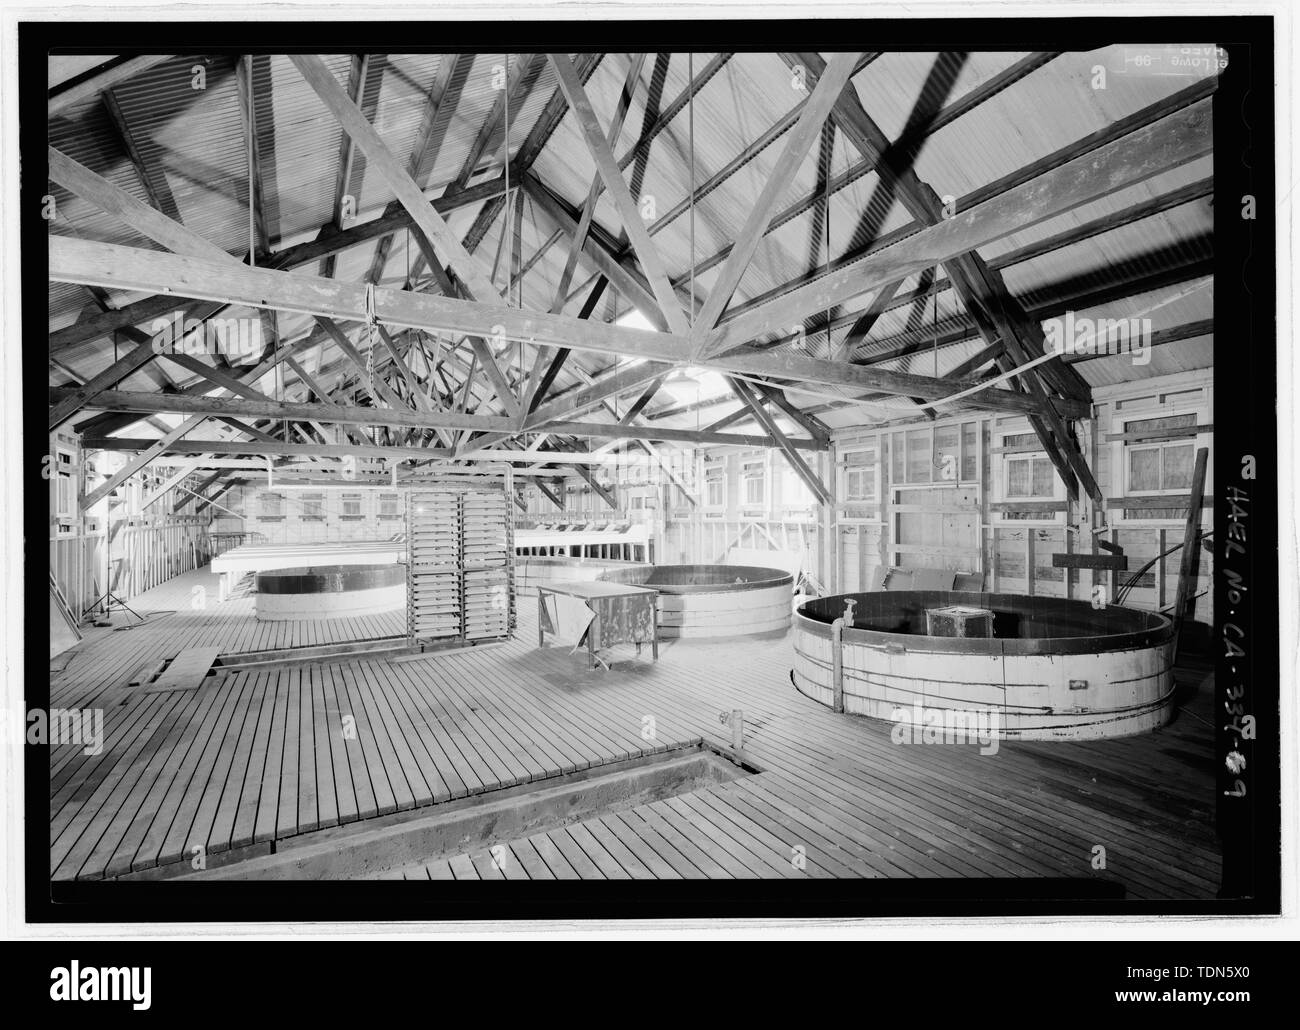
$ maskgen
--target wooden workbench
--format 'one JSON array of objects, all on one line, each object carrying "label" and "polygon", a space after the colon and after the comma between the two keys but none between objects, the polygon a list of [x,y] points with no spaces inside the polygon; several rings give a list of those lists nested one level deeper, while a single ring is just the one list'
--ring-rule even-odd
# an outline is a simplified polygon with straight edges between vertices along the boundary
[{"label": "wooden workbench", "polygon": [[585,640],[593,668],[598,664],[609,666],[598,656],[601,650],[618,643],[634,643],[639,655],[642,643],[651,642],[654,661],[658,659],[657,591],[649,588],[604,582],[557,581],[538,585],[538,631],[539,647],[543,646],[547,631],[576,647]]}]

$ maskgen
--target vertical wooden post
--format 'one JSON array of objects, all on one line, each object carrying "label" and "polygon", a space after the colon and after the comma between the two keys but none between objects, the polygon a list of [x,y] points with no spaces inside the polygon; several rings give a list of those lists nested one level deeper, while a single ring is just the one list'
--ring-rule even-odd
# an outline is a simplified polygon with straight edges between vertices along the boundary
[{"label": "vertical wooden post", "polygon": [[[1064,579],[1065,597],[1072,600],[1073,592],[1073,578],[1074,570],[1068,567],[1063,570]],[[1069,531],[1068,522],[1067,527],[1062,530],[1064,548],[1064,552],[1068,555],[1073,553],[1073,534]]]},{"label": "vertical wooden post", "polygon": [[[1113,568],[1110,572],[1110,597],[1112,604],[1118,596],[1119,588],[1119,571]],[[1118,549],[1118,529],[1112,529],[1110,535],[1112,544],[1114,548]]]},{"label": "vertical wooden post", "polygon": [[1208,458],[1208,448],[1202,446],[1197,452],[1184,535],[1174,614],[1174,652],[1176,657],[1182,627],[1190,601],[1194,596],[1199,564],[1199,543],[1201,511]]},{"label": "vertical wooden post", "polygon": [[844,621],[842,617],[833,621],[831,629],[833,711],[840,713],[844,711],[843,688],[843,669],[842,636]]},{"label": "vertical wooden post", "polygon": [[1026,594],[1034,597],[1035,571],[1034,532],[1033,528],[1027,528],[1025,535]]},{"label": "vertical wooden post", "polygon": [[1157,599],[1157,610],[1163,610],[1166,604],[1167,578],[1164,553],[1167,548],[1167,531],[1162,528],[1157,532],[1157,555],[1162,556],[1158,559],[1156,567]]},{"label": "vertical wooden post", "polygon": [[838,544],[838,533],[834,504],[822,506],[823,517],[818,535],[820,553],[822,558],[822,572],[821,581],[824,592],[837,593],[839,565]]}]

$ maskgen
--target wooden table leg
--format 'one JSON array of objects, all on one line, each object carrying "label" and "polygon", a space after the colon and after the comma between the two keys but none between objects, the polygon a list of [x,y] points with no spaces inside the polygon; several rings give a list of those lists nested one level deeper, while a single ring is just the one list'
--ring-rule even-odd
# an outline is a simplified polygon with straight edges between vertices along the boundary
[{"label": "wooden table leg", "polygon": [[657,663],[658,657],[658,615],[657,596],[651,607],[652,651],[653,660]]}]

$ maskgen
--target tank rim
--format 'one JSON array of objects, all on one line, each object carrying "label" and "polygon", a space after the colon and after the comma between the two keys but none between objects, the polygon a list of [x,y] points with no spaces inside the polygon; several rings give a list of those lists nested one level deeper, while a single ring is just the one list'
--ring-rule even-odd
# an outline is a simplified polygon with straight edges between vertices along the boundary
[{"label": "tank rim", "polygon": [[315,566],[268,570],[255,574],[255,586],[259,594],[302,595],[351,592],[402,585],[406,583],[406,569],[402,563],[373,563],[369,564]]},{"label": "tank rim", "polygon": [[[907,650],[996,656],[1007,655],[1083,654],[1155,647],[1173,641],[1173,621],[1161,613],[1109,604],[1105,610],[1140,617],[1155,624],[1116,633],[1100,633],[1083,636],[1049,636],[1026,638],[955,638],[891,632],[860,627],[845,627],[841,639],[847,643],[884,647],[892,645]],[[929,591],[898,591],[827,595],[801,604],[794,613],[795,630],[827,638],[831,637],[831,623],[806,611],[813,604],[892,594],[901,598],[929,595],[937,602],[997,608],[998,604],[1015,601],[1040,604],[1045,601],[1062,606],[1076,606],[1080,609],[1094,610],[1088,602],[1062,598],[1042,598],[1024,594]]]},{"label": "tank rim", "polygon": [[[634,569],[613,569],[598,576],[601,581],[650,586],[662,593],[676,595],[735,592],[740,593],[793,585],[793,576],[781,569],[756,566],[732,566],[698,563],[681,563],[677,564],[654,565],[643,564]],[[646,581],[657,570],[695,570],[709,570],[725,569],[737,575],[755,577],[740,583],[708,583],[696,584],[650,583]],[[649,570],[644,581],[639,578],[643,570]]]}]

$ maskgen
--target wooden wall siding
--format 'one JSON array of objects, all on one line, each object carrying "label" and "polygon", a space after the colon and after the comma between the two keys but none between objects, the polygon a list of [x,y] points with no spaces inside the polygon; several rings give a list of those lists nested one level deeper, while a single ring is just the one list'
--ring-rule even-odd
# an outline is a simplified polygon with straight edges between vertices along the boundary
[{"label": "wooden wall siding", "polygon": [[115,525],[116,535],[112,542],[112,556],[116,561],[112,578],[113,591],[121,597],[130,598],[162,584],[181,574],[206,565],[210,560],[206,525],[201,517],[168,518],[162,524]]},{"label": "wooden wall siding", "polygon": [[524,490],[530,516],[540,519],[552,519],[560,517],[595,519],[611,519],[619,516],[619,510],[613,509],[589,486],[577,478],[566,482],[564,494],[560,495],[550,481],[545,481],[548,488],[564,501],[564,510],[557,509],[553,502],[539,490],[531,487]]},{"label": "wooden wall siding", "polygon": [[823,567],[822,526],[805,520],[756,519],[752,520],[709,519],[697,516],[670,520],[665,524],[663,548],[656,551],[658,564],[708,564],[721,561],[730,548],[784,551],[801,554],[804,572],[824,585],[828,574]]},{"label": "wooden wall siding", "polygon": [[[819,514],[819,525],[832,553],[818,556],[818,567],[827,569],[827,592],[852,592],[869,588],[878,567],[895,562],[955,567],[984,572],[985,589],[1089,600],[1094,586],[1105,586],[1112,601],[1119,586],[1157,554],[1180,541],[1185,507],[1159,511],[1169,519],[1133,519],[1120,510],[1093,511],[1088,503],[1047,504],[1034,520],[1003,520],[1001,513],[1008,504],[996,501],[992,447],[994,416],[980,418],[980,470],[978,486],[963,483],[953,487],[895,489],[890,431],[878,432],[879,490],[878,522],[848,517],[844,506]],[[1097,418],[1078,423],[1083,452],[1107,498],[1122,495],[1122,481],[1114,465],[1112,445],[1106,439],[1117,402],[1139,395],[1179,394],[1176,403],[1185,404],[1187,392],[1210,382],[1204,372],[1191,372],[1126,384],[1118,397],[1115,390],[1097,390]],[[1156,565],[1128,595],[1125,604],[1144,609],[1167,609],[1173,602],[1179,560],[1177,552]],[[1104,526],[1103,538],[1122,547],[1129,556],[1128,572],[1068,570],[1053,567],[1053,553],[1098,553],[1091,529]],[[838,430],[834,435],[830,468],[839,449],[869,441],[873,434],[860,427]],[[978,537],[963,566],[964,554],[947,554],[945,547],[971,525],[973,516]],[[1207,590],[1213,565],[1210,553],[1200,551],[1198,593]],[[1210,622],[1213,615],[1209,593],[1200,593],[1193,611],[1197,621]],[[1172,400],[1149,410],[1153,418],[1174,405]],[[707,555],[691,550],[683,560],[713,560]],[[1204,508],[1203,526],[1210,528],[1213,510]],[[1065,521],[1053,519],[1054,510],[1065,510]],[[924,508],[955,510],[926,514]],[[1206,392],[1206,412],[1213,398]],[[970,506],[970,516],[959,509]]]},{"label": "wooden wall siding", "polygon": [[897,557],[893,563],[902,568],[923,567],[975,571],[980,560],[980,525],[983,514],[978,487],[939,487],[913,488],[900,490],[890,499],[889,511],[893,519],[894,539],[890,544],[890,552]]},{"label": "wooden wall siding", "polygon": [[[52,483],[50,503],[50,568],[74,615],[80,615],[110,588],[125,601],[209,562],[212,554],[207,515],[194,516],[195,500],[174,487],[147,510],[141,507],[143,499],[172,474],[173,467],[164,463],[155,464],[125,482],[117,491],[85,512],[75,511],[70,518],[58,519]],[[89,463],[99,473],[88,481],[88,462],[77,435],[63,430],[50,435],[51,455],[60,450],[72,453],[76,495],[85,494],[115,469],[126,456],[95,454]],[[200,476],[194,474],[180,484],[192,486]]]},{"label": "wooden wall siding", "polygon": [[590,521],[605,522],[616,522],[628,520],[631,516],[625,508],[613,509],[608,508],[594,516],[589,512],[579,508],[567,507],[563,510],[555,509],[552,504],[550,511],[535,512],[531,508],[526,516],[516,510],[516,525],[520,528],[534,528],[546,523],[556,523]]},{"label": "wooden wall siding", "polygon": [[[1087,441],[1099,482],[1108,498],[1124,496],[1123,469],[1115,467],[1115,446],[1107,440],[1116,414],[1155,418],[1177,408],[1182,411],[1198,403],[1195,391],[1201,391],[1199,422],[1213,422],[1213,381],[1210,372],[1204,370],[1137,381],[1094,391],[1097,414]],[[1186,506],[1143,511],[1144,518],[1135,518],[1138,512],[1113,509],[1108,512],[1110,529],[1106,538],[1122,547],[1129,556],[1128,572],[1119,573],[1113,584],[1120,585],[1159,553],[1181,543],[1186,515]],[[1166,611],[1174,602],[1181,552],[1177,550],[1143,576],[1143,585],[1136,586],[1127,596],[1126,605]],[[1198,581],[1192,611],[1197,621],[1208,623],[1213,621],[1212,595],[1208,590],[1213,569],[1212,555],[1203,549],[1198,554]],[[1202,507],[1202,530],[1213,528],[1213,508]],[[1153,396],[1164,401],[1150,408],[1134,406],[1135,399]],[[1109,577],[1098,575],[1097,583],[1110,583]],[[1212,487],[1207,483],[1207,500],[1212,499]],[[1211,443],[1210,468],[1214,466],[1214,451]]]},{"label": "wooden wall siding", "polygon": [[[293,544],[332,541],[388,539],[405,529],[405,492],[371,485],[360,486],[354,491],[336,489],[306,490],[297,488],[280,491],[251,483],[241,487],[234,487],[219,499],[224,508],[242,513],[241,519],[224,510],[214,509],[212,533],[253,532],[263,534],[263,542]],[[262,496],[267,493],[280,494],[282,515],[278,518],[262,517]],[[361,512],[359,517],[345,514],[344,493],[357,493]],[[380,516],[381,496],[396,496],[396,515]],[[314,510],[303,497],[318,494],[322,514],[318,517],[307,512]]]},{"label": "wooden wall siding", "polygon": [[104,552],[106,541],[105,533],[97,533],[92,535],[56,537],[50,539],[50,568],[74,615],[80,615],[103,593],[106,583]]},{"label": "wooden wall siding", "polygon": [[[119,598],[127,601],[182,574],[207,564],[212,557],[206,527],[203,519],[189,516],[133,525],[129,519],[115,523],[112,538],[102,531],[50,538],[50,567],[74,614],[80,615],[110,587]],[[112,559],[111,573],[105,557],[106,548]]]},{"label": "wooden wall siding", "polygon": [[885,526],[857,524],[837,527],[835,538],[838,546],[838,567],[839,576],[837,592],[864,592],[870,589],[876,572],[882,566],[882,548],[889,537]]}]

